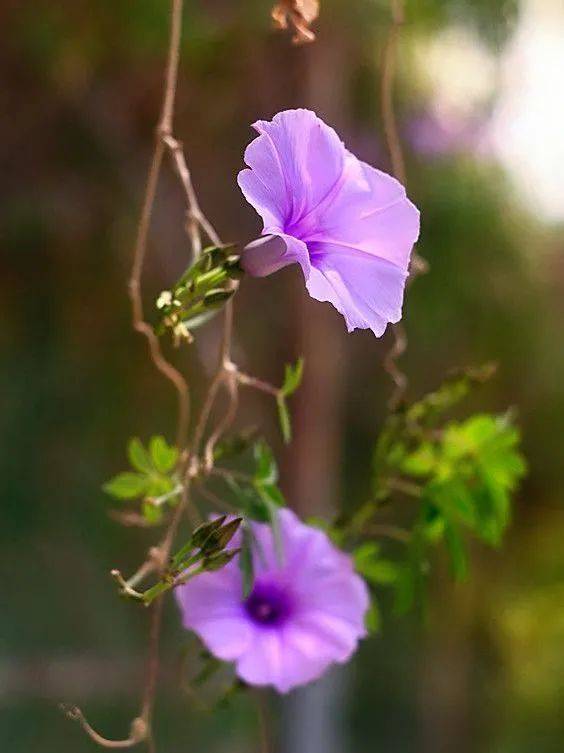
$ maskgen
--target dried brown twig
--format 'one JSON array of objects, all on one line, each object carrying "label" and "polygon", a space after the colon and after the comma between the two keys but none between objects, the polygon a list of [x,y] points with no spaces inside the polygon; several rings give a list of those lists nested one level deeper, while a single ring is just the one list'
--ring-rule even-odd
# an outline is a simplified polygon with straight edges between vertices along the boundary
[{"label": "dried brown twig", "polygon": [[[404,158],[398,129],[393,97],[397,48],[402,25],[405,21],[404,0],[390,0],[391,23],[384,50],[381,79],[381,110],[386,143],[394,176],[405,186],[407,181]],[[384,367],[394,383],[394,388],[389,403],[391,409],[396,408],[404,399],[408,384],[408,378],[398,364],[398,360],[407,350],[407,335],[403,325],[399,323],[392,327],[394,342],[384,359]],[[414,251],[412,255],[408,284],[427,270],[427,263]]]},{"label": "dried brown twig", "polygon": [[294,35],[292,39],[294,44],[300,44],[309,43],[315,40],[315,35],[311,28],[312,23],[316,20],[319,14],[319,0],[279,0],[272,9],[271,16],[276,26],[284,31],[290,26],[294,29]]},{"label": "dried brown twig", "polygon": [[177,82],[181,32],[183,0],[171,0],[171,15],[169,45],[165,78],[165,83],[159,123],[156,132],[154,149],[147,180],[141,215],[138,227],[129,286],[129,293],[132,306],[133,328],[147,338],[150,356],[157,369],[175,386],[178,396],[177,444],[181,447],[185,444],[189,418],[189,391],[187,382],[177,369],[168,362],[162,352],[159,340],[152,327],[145,321],[141,293],[141,279],[146,253],[149,230],[159,178],[166,147],[165,137],[171,135],[172,129]]},{"label": "dried brown twig", "polygon": [[[180,143],[173,136],[172,132],[178,73],[183,5],[183,0],[170,0],[170,32],[163,98],[134,250],[132,268],[129,283],[129,294],[131,299],[133,327],[147,339],[151,359],[156,367],[175,387],[178,397],[177,442],[179,449],[185,447],[189,420],[189,385],[182,375],[164,356],[157,335],[145,320],[141,291],[141,280],[147,249],[149,230],[159,178],[165,153],[169,150],[186,194],[188,227],[193,253],[196,257],[201,249],[200,229],[214,242],[219,244],[219,236],[201,210],[192,183]],[[111,740],[102,736],[89,724],[81,710],[75,707],[65,707],[67,715],[78,722],[93,741],[106,748],[127,748],[146,741],[150,750],[155,750],[151,732],[151,723],[159,666],[159,646],[163,599],[157,599],[151,609],[149,647],[141,713],[132,721],[130,736],[121,740]],[[178,527],[188,505],[189,478],[183,487],[182,494],[163,540],[157,549],[159,557],[155,557],[155,547],[147,560],[130,580],[128,585],[156,569],[161,571],[168,560]],[[222,345],[222,355],[229,352],[232,310],[226,316],[226,329],[229,333],[229,340]]]}]

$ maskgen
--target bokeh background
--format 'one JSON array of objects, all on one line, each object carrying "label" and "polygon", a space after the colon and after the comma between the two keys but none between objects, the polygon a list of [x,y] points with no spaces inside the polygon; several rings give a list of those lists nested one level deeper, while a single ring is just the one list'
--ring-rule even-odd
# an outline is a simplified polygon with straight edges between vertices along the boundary
[{"label": "bokeh background", "polygon": [[[470,582],[454,585],[439,562],[431,581],[429,619],[393,617],[385,611],[381,635],[363,645],[351,667],[282,702],[272,701],[274,737],[284,753],[531,753],[561,753],[564,734],[564,518],[563,490],[564,354],[562,334],[564,307],[564,7],[561,0],[409,0],[398,55],[397,107],[407,161],[409,193],[423,213],[420,249],[431,270],[413,284],[405,308],[410,347],[403,360],[413,397],[436,384],[450,368],[496,360],[499,376],[478,395],[474,408],[518,411],[530,468],[504,548],[494,553],[476,546]],[[112,506],[99,487],[125,464],[124,445],[130,435],[173,434],[175,397],[148,362],[143,341],[131,332],[126,280],[160,97],[168,18],[166,0],[42,0],[26,3],[3,1],[0,58],[4,104],[0,140],[3,163],[0,214],[2,265],[0,515],[0,749],[12,753],[87,753],[96,747],[57,711],[58,701],[80,702],[93,722],[111,737],[123,736],[137,707],[145,642],[145,615],[118,600],[107,573],[115,565],[128,572],[142,557],[155,532],[121,528],[107,515]],[[384,0],[322,0],[317,43],[298,49],[269,25],[269,0],[187,0],[176,122],[203,206],[226,239],[247,242],[260,225],[235,186],[251,122],[290,106],[309,106],[338,128],[353,151],[380,168],[389,169],[380,123],[380,75],[390,12]],[[303,514],[325,514],[341,505],[351,509],[368,496],[371,453],[392,387],[381,363],[392,339],[378,342],[366,331],[347,336],[336,311],[306,298],[298,271],[288,269],[265,281],[244,281],[237,303],[236,360],[251,372],[279,383],[284,362],[306,353],[306,382],[293,404],[297,439],[290,450],[280,446],[272,404],[261,396],[244,395],[240,425],[261,421],[282,462],[282,488]],[[155,726],[162,753],[257,750],[257,719],[252,701],[243,696],[213,715],[197,710],[178,687],[179,654],[189,643],[171,603],[167,609],[163,669]],[[182,271],[188,257],[181,190],[168,165],[161,180],[144,283],[147,302]],[[193,347],[175,356],[200,396],[216,355],[218,328],[210,323]]]}]

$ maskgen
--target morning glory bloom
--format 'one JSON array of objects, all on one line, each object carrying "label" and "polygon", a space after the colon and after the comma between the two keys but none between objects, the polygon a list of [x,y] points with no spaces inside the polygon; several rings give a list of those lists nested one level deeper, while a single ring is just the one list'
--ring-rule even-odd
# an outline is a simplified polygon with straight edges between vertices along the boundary
[{"label": "morning glory bloom", "polygon": [[347,150],[337,134],[311,111],[300,109],[281,112],[270,121],[257,121],[253,126],[260,135],[247,146],[244,159],[249,168],[239,172],[238,183],[245,197],[262,218],[264,225],[261,238],[247,246],[242,256],[243,268],[252,276],[266,276],[295,261],[301,265],[309,294],[318,301],[330,301],[344,317],[349,332],[357,328],[370,328],[376,336],[382,336],[388,323],[397,323],[401,317],[403,296],[411,252],[419,233],[419,212],[406,196],[405,189],[397,180],[359,160]]},{"label": "morning glory bloom", "polygon": [[[271,526],[252,522],[254,581],[253,589],[246,599],[243,594],[243,584],[237,556],[220,571],[202,573],[175,590],[184,626],[198,634],[210,652],[221,660],[234,662],[237,675],[251,686],[271,686],[283,693],[318,678],[332,663],[345,663],[356,650],[358,640],[366,635],[364,620],[370,602],[365,582],[354,572],[350,557],[334,547],[325,533],[304,524],[288,508],[279,511],[281,551],[277,553]],[[240,545],[238,533],[229,547]]]}]

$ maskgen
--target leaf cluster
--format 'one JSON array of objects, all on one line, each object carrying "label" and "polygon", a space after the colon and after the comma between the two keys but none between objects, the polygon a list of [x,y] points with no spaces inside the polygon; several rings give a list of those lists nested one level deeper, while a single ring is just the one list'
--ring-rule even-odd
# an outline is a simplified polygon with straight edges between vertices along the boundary
[{"label": "leaf cluster", "polygon": [[468,560],[465,537],[469,533],[490,546],[499,546],[510,519],[512,495],[527,468],[519,448],[520,433],[510,412],[501,416],[484,413],[475,414],[463,420],[447,420],[444,415],[470,392],[473,386],[489,377],[491,370],[487,367],[480,370],[470,370],[451,378],[425,397],[391,416],[386,424],[375,449],[374,462],[374,495],[380,505],[397,495],[408,496],[414,503],[414,514],[405,561],[398,570],[396,581],[396,608],[402,612],[411,606],[429,568],[428,553],[431,547],[441,543],[446,546],[453,575],[457,579],[464,579],[468,572]]},{"label": "leaf cluster", "polygon": [[127,454],[132,470],[119,473],[103,485],[103,490],[113,498],[122,501],[142,499],[141,509],[142,513],[148,523],[157,524],[161,522],[165,505],[175,505],[181,490],[175,471],[179,456],[177,448],[168,444],[163,436],[157,435],[150,438],[148,445],[144,446],[140,439],[136,437],[130,439],[127,446]]}]

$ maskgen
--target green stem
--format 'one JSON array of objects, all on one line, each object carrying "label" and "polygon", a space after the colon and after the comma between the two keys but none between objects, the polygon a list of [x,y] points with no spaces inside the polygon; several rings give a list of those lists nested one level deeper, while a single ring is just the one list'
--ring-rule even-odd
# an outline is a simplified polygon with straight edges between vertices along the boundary
[{"label": "green stem", "polygon": [[[194,570],[187,572],[180,576],[171,572],[166,572],[162,579],[142,594],[142,598],[145,605],[148,606],[159,596],[163,593],[173,588],[186,582],[196,575],[202,573],[203,569],[201,566]],[[202,558],[202,554],[200,553],[190,558],[182,563],[179,569],[186,570]]]}]

